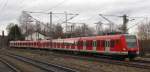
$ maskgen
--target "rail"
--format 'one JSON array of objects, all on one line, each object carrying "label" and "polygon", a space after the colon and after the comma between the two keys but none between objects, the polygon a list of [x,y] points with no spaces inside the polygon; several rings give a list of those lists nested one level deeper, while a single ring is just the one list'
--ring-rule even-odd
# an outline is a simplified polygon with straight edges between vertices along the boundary
[{"label": "rail", "polygon": [[4,58],[0,57],[0,61],[6,65],[15,72],[22,72],[18,69],[13,65],[6,60]]},{"label": "rail", "polygon": [[78,59],[86,60],[93,61],[102,62],[106,63],[119,65],[133,67],[146,69],[150,69],[150,62],[148,61],[125,61],[115,60],[108,58],[108,59],[104,57],[98,58],[100,57],[90,57],[92,56],[88,57],[89,56],[74,55],[62,54],[61,55],[57,54],[53,54],[57,56],[59,55],[60,56],[70,57]]},{"label": "rail", "polygon": [[19,55],[11,53],[7,54],[7,56],[12,57],[27,63],[32,64],[32,65],[40,68],[49,72],[79,72],[75,70],[73,70],[73,69],[62,66],[57,65],[48,63],[35,60],[34,60],[30,58],[29,58]]}]

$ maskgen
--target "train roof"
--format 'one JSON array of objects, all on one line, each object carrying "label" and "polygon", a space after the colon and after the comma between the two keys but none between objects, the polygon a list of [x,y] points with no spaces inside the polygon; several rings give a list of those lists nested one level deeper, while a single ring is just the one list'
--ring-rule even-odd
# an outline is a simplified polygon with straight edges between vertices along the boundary
[{"label": "train roof", "polygon": [[[108,38],[107,39],[109,38],[118,39],[123,36],[131,36],[128,34],[118,34],[116,35],[109,35],[97,36],[83,37],[70,38],[60,39],[44,40],[39,40],[37,41],[44,42],[50,42],[48,41],[58,42],[71,41],[85,40],[91,40],[104,39]],[[14,41],[17,42],[38,42],[36,41]],[[10,42],[12,42],[11,40]]]}]

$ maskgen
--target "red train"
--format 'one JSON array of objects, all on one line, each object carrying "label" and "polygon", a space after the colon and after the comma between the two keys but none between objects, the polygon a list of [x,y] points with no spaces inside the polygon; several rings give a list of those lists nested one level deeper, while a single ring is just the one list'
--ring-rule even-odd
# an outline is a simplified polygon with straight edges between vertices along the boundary
[{"label": "red train", "polygon": [[132,58],[136,57],[139,53],[139,46],[138,41],[135,35],[123,34],[119,34],[121,35],[109,35],[101,36],[85,37],[70,38],[62,39],[45,40],[31,41],[10,41],[10,47],[23,48],[35,48],[46,49],[63,50],[67,51],[82,52],[95,53],[107,55],[112,55]]}]

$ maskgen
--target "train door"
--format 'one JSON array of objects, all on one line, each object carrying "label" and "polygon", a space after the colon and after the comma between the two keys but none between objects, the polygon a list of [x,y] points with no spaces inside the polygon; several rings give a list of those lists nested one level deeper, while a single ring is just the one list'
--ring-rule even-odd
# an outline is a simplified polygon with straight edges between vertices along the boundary
[{"label": "train door", "polygon": [[93,40],[93,50],[94,52],[97,51],[97,41],[95,40]]},{"label": "train door", "polygon": [[105,43],[105,53],[109,53],[110,51],[110,40],[106,40]]},{"label": "train door", "polygon": [[96,49],[97,51],[101,51],[102,50],[101,46],[102,47],[100,43],[100,40],[97,40],[96,43]]}]

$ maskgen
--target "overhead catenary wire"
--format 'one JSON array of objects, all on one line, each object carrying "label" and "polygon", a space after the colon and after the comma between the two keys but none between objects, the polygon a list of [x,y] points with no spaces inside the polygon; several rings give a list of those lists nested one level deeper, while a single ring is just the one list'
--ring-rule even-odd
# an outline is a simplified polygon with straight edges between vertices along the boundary
[{"label": "overhead catenary wire", "polygon": [[65,20],[63,20],[56,15],[55,14],[53,15],[59,19],[56,21],[60,21],[63,22]]},{"label": "overhead catenary wire", "polygon": [[19,3],[19,7],[18,8],[19,10],[23,10],[24,9],[25,1],[27,0],[21,0]]},{"label": "overhead catenary wire", "polygon": [[40,11],[41,12],[50,11],[55,8],[56,8],[61,5],[67,1],[69,0],[64,0],[62,1],[57,4],[53,6],[49,9]]},{"label": "overhead catenary wire", "polygon": [[[137,25],[141,23],[139,22],[142,22],[146,17],[146,19],[149,18],[150,18],[150,17],[145,16],[147,17],[143,16],[127,16],[130,22],[131,21],[136,19],[136,18],[140,19],[138,18],[142,19],[143,17],[144,19],[136,23],[128,28],[126,29],[128,30],[136,26],[139,26]],[[124,16],[118,15],[110,15],[100,14],[106,16],[118,17],[122,17]]]},{"label": "overhead catenary wire", "polygon": [[6,0],[3,6],[1,7],[0,11],[3,11],[6,6],[7,6],[8,2],[8,0]]},{"label": "overhead catenary wire", "polygon": [[[3,6],[1,6],[0,11],[1,12],[0,15],[3,15],[5,14],[2,14],[2,13],[6,7],[8,3],[8,0],[5,0],[7,1],[3,0],[5,1],[5,2]],[[1,17],[2,17],[3,16],[1,16]]]},{"label": "overhead catenary wire", "polygon": [[[126,17],[133,18],[150,18],[150,16],[128,16]],[[124,17],[121,15],[114,15],[108,14],[104,14],[100,13],[104,16],[108,16],[115,17]]]},{"label": "overhead catenary wire", "polygon": [[128,30],[136,26],[137,26],[142,22],[143,22],[144,19],[142,19],[142,20],[131,26],[126,30]]}]

